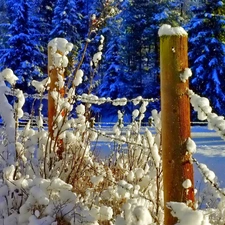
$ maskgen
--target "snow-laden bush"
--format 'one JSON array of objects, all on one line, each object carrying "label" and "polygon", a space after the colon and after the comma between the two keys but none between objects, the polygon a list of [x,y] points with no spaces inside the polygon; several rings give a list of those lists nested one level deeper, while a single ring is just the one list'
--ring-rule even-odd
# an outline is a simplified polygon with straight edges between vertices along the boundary
[{"label": "snow-laden bush", "polygon": [[[84,73],[78,66],[72,81],[67,82],[61,77],[68,63],[67,55],[72,48],[72,44],[61,38],[56,38],[49,43],[51,63],[49,67],[50,77],[41,81],[31,81],[37,91],[40,99],[39,115],[30,117],[24,128],[20,129],[20,121],[25,118],[23,107],[26,97],[21,90],[13,88],[18,77],[9,69],[3,70],[0,74],[0,112],[3,123],[0,146],[0,223],[6,225],[38,225],[43,224],[47,225],[62,224],[118,224],[120,220],[125,224],[160,224],[163,220],[163,204],[162,187],[161,148],[160,137],[161,127],[160,114],[155,109],[152,113],[156,129],[154,136],[148,128],[142,133],[141,126],[148,104],[154,100],[140,97],[130,100],[124,98],[118,99],[100,98],[92,94],[84,94],[80,96],[76,94],[76,88],[82,83]],[[126,105],[128,101],[133,102],[135,109],[133,113],[133,121],[125,128],[123,124],[123,114],[118,110],[118,121],[113,128],[113,134],[109,135],[94,125],[89,115],[90,104],[103,104],[107,102],[112,104],[116,107]],[[54,100],[55,113],[50,129],[46,129],[42,112],[42,100],[52,84],[51,79],[54,73],[56,77],[55,87],[49,91],[49,96]],[[106,160],[102,160],[91,151],[92,143],[97,141],[99,137],[107,138],[110,142],[114,142],[116,146]],[[96,67],[99,61],[105,37],[101,36],[98,53],[94,55],[92,60]],[[6,94],[11,94],[15,99],[12,107],[8,102]],[[76,117],[71,116],[72,111],[76,111]],[[63,96],[61,91],[64,87],[66,92]]]},{"label": "snow-laden bush", "polygon": [[[123,114],[118,110],[118,120],[113,129],[113,134],[108,136],[100,130],[93,127],[85,115],[86,109],[85,103],[88,97],[95,101],[100,100],[101,105],[104,101],[96,96],[86,96],[83,101],[75,107],[77,118],[68,117],[73,107],[70,101],[70,96],[60,96],[55,90],[51,94],[56,103],[56,113],[53,123],[53,135],[44,128],[42,114],[34,118],[38,127],[32,127],[30,119],[23,129],[19,129],[18,123],[23,116],[22,107],[25,101],[22,91],[14,89],[17,100],[13,107],[8,102],[5,96],[9,91],[4,82],[2,74],[9,73],[6,79],[11,79],[10,74],[16,76],[8,69],[0,74],[2,80],[0,89],[1,93],[1,110],[1,115],[4,121],[4,134],[2,138],[0,148],[1,160],[0,207],[1,213],[0,220],[2,224],[28,225],[35,224],[106,224],[106,221],[117,224],[123,221],[123,224],[150,224],[159,223],[163,220],[162,193],[162,181],[160,132],[161,128],[160,116],[155,109],[152,113],[156,128],[156,132],[154,136],[148,128],[143,134],[140,133],[141,123],[149,101],[141,98],[132,100],[136,105],[140,103],[140,108],[133,111],[133,121],[123,130]],[[103,136],[118,144],[118,148],[113,150],[107,160],[103,161],[96,157],[91,150],[91,143],[96,140],[99,136]],[[50,81],[46,79],[42,82],[33,81],[32,83],[39,93],[43,94]],[[125,99],[116,99],[115,104],[124,104]],[[67,112],[63,116],[62,111]],[[59,151],[63,146],[63,151]]]},{"label": "snow-laden bush", "polygon": [[[161,119],[161,113],[153,109],[152,114],[152,120],[154,124],[154,131],[147,127],[144,131],[141,126],[149,103],[154,100],[139,97],[129,100],[125,98],[118,99],[100,98],[90,93],[79,96],[76,92],[77,87],[82,83],[84,74],[80,67],[83,61],[79,63],[71,80],[67,84],[62,75],[68,63],[67,55],[73,46],[64,39],[58,38],[50,42],[52,63],[49,68],[50,72],[54,70],[56,80],[55,87],[49,92],[49,96],[54,100],[55,115],[48,131],[44,125],[44,119],[42,113],[42,102],[40,101],[39,113],[38,117],[31,117],[24,128],[19,128],[20,120],[24,118],[23,105],[25,101],[25,97],[22,91],[14,88],[17,78],[11,69],[4,69],[0,74],[0,114],[3,121],[0,143],[0,224],[9,225],[131,225],[162,225],[164,213],[163,190],[162,178]],[[194,224],[198,225],[223,224],[225,220],[224,205],[224,191],[218,186],[215,175],[206,165],[198,163],[193,157],[192,161],[196,163],[207,183],[214,188],[214,195],[217,200],[216,209],[197,210],[197,202],[193,204],[196,208],[195,210],[189,207],[186,203],[170,202],[166,205],[171,209],[172,216],[179,218],[177,224]],[[89,112],[92,104],[99,104],[110,103],[115,106],[123,106],[132,101],[135,109],[132,113],[132,121],[125,127],[123,120],[123,113],[118,110],[118,121],[114,126],[109,134],[104,131],[94,124]],[[212,113],[208,100],[188,91],[191,101],[198,113],[200,119],[208,119],[210,128],[215,128],[220,135],[224,136],[224,119]],[[92,150],[92,143],[97,142],[101,137],[115,144],[108,157],[104,160],[96,156]],[[32,85],[36,88],[41,101],[52,83],[50,78],[40,81],[32,81]],[[102,35],[98,51],[94,56],[91,63],[96,67],[101,59],[104,38]],[[187,154],[192,155],[196,150],[196,146],[192,138],[186,140]],[[191,74],[190,70],[186,69],[180,78],[184,83]],[[6,95],[10,93],[15,97],[13,106],[9,104]],[[185,190],[192,185],[190,180],[185,180],[182,185]],[[96,27],[96,17],[92,16],[92,29]],[[71,116],[72,111],[76,111],[76,117]],[[11,86],[11,92],[5,81]],[[89,38],[85,42],[90,43]]]},{"label": "snow-laden bush", "polygon": [[[133,111],[133,121],[123,130],[123,114],[118,110],[118,120],[113,129],[113,134],[108,136],[97,128],[93,127],[85,115],[87,103],[91,102],[101,104],[108,101],[115,105],[124,105],[128,100],[124,98],[115,100],[101,99],[93,95],[80,96],[79,101],[83,102],[75,106],[77,117],[73,119],[69,116],[74,104],[74,98],[72,99],[70,93],[75,91],[68,90],[68,96],[62,96],[56,91],[52,91],[51,95],[55,101],[56,113],[53,123],[53,136],[44,127],[41,111],[35,119],[37,127],[31,127],[31,119],[22,130],[18,129],[19,119],[23,117],[22,107],[24,103],[24,97],[21,91],[15,90],[17,101],[12,108],[7,101],[4,90],[9,92],[9,88],[6,87],[2,77],[1,98],[2,110],[2,117],[4,121],[5,134],[2,138],[1,149],[1,184],[0,188],[1,208],[1,221],[5,224],[50,224],[59,223],[78,224],[82,223],[95,224],[105,224],[105,220],[116,224],[121,221],[126,224],[138,223],[147,224],[159,223],[163,220],[162,205],[161,149],[160,136],[161,127],[160,116],[155,110],[151,113],[155,123],[156,131],[155,136],[147,129],[142,135],[140,131],[141,125],[149,101],[140,97],[133,100],[134,105],[140,104],[140,108]],[[91,150],[91,143],[96,140],[99,136],[103,136],[116,143],[118,147],[112,151],[108,159],[104,161],[96,158]],[[32,84],[42,96],[50,81],[46,79],[41,82],[33,81]],[[63,144],[63,151],[59,152],[60,148],[59,141]],[[3,74],[7,72],[15,76],[11,70],[6,70]],[[77,75],[82,74],[82,70],[78,70]],[[66,114],[62,114],[63,110]]]}]

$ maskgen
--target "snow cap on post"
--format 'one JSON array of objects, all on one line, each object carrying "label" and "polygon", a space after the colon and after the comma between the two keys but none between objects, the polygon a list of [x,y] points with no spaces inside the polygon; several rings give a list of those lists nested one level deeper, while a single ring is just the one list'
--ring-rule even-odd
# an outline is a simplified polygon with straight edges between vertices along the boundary
[{"label": "snow cap on post", "polygon": [[54,66],[59,68],[62,67],[64,68],[68,66],[68,63],[69,61],[66,55],[72,50],[73,46],[74,45],[66,40],[67,39],[61,38],[55,38],[48,43],[48,48],[51,49],[50,51],[52,59],[53,60],[49,61],[49,66]]},{"label": "snow cap on post", "polygon": [[165,24],[163,24],[159,29],[158,33],[159,37],[164,36],[188,36],[188,33],[181,27],[171,27],[171,25]]},{"label": "snow cap on post", "polygon": [[61,54],[66,55],[72,50],[73,46],[74,45],[66,40],[67,39],[61,38],[56,38],[52,39],[48,44],[48,47],[52,47],[53,49],[54,54],[57,50],[61,52]]}]

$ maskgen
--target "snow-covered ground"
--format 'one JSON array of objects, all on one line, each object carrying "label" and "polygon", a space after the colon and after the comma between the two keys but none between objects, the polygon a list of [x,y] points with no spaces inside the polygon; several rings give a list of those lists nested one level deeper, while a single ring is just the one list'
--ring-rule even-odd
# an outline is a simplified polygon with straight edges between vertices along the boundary
[{"label": "snow-covered ground", "polygon": [[[208,130],[207,126],[193,126],[191,130],[191,135],[197,146],[197,150],[194,156],[199,162],[207,165],[209,169],[215,172],[221,187],[225,187],[225,141],[221,139],[215,131]],[[114,143],[110,142],[105,138],[100,138],[95,146],[94,143],[95,148],[102,156],[106,156],[113,147]],[[201,188],[202,184],[202,177],[199,173],[198,169],[195,167],[195,178],[196,188]],[[105,127],[101,129],[110,134],[112,131],[112,127]]]},{"label": "snow-covered ground", "polygon": [[[210,131],[206,128],[208,127],[197,126],[192,128],[192,136],[197,146],[197,150],[194,156],[200,163],[202,163],[206,164],[209,169],[213,170],[218,178],[221,187],[225,187],[225,162],[224,164],[225,158],[225,141],[220,138],[214,131]],[[196,168],[195,171],[195,177],[196,187],[202,185],[201,176],[198,172]]]}]

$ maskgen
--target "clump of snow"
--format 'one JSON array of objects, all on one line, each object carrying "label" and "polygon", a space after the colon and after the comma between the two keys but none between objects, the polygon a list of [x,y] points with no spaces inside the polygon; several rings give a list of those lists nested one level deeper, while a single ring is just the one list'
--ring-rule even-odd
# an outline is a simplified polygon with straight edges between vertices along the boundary
[{"label": "clump of snow", "polygon": [[3,172],[4,174],[4,178],[9,181],[13,181],[13,177],[15,170],[15,166],[13,165],[9,166],[5,168],[4,168]]},{"label": "clump of snow", "polygon": [[90,180],[94,186],[96,186],[100,183],[103,182],[104,178],[104,176],[102,175],[97,175],[99,176],[94,176],[90,178]]},{"label": "clump of snow", "polygon": [[153,223],[153,219],[147,207],[148,207],[148,205],[145,200],[141,199],[129,199],[123,206],[123,212],[122,216],[117,216],[115,223],[115,225],[135,224],[138,225],[150,225]]},{"label": "clump of snow", "polygon": [[141,224],[146,224],[146,221],[148,225],[149,224],[152,222],[152,218],[148,210],[149,209],[147,209],[143,206],[136,206],[133,211],[133,214],[136,219],[137,217],[137,224],[143,225]]},{"label": "clump of snow", "polygon": [[19,119],[23,117],[23,112],[22,108],[25,102],[25,98],[23,92],[21,90],[17,89],[15,91],[16,93],[17,101],[15,101],[14,106],[15,111],[16,109],[17,116]]},{"label": "clump of snow", "polygon": [[[155,144],[156,139],[153,136],[151,132],[150,132],[147,128],[145,132],[148,145],[149,146],[152,157],[154,163],[156,168],[159,168],[161,160],[161,158],[159,152],[159,148],[157,144],[156,142]],[[154,136],[157,137],[157,136],[158,135]],[[156,118],[156,115],[155,116]]]},{"label": "clump of snow", "polygon": [[186,179],[182,184],[182,186],[186,189],[190,188],[192,185],[192,183],[190,179]]},{"label": "clump of snow", "polygon": [[194,210],[186,205],[185,203],[174,202],[170,202],[166,205],[171,209],[171,213],[173,216],[178,218],[178,223],[175,224],[178,225],[194,225],[192,224],[199,225],[211,225],[209,222],[208,216],[204,214],[204,212],[200,210]]},{"label": "clump of snow", "polygon": [[66,39],[62,38],[55,38],[49,42],[48,47],[50,48],[51,52],[52,61],[53,65],[49,65],[49,66],[53,66],[58,68],[63,67],[63,68],[67,67],[68,63],[68,59],[66,55],[72,50],[73,46],[73,44],[68,42]]},{"label": "clump of snow", "polygon": [[79,104],[76,108],[77,115],[78,114],[84,115],[85,113],[85,105],[81,104]]},{"label": "clump of snow", "polygon": [[150,130],[146,129],[145,133],[146,133],[147,140],[150,147],[152,147],[154,145],[154,141],[155,141],[153,136]]},{"label": "clump of snow", "polygon": [[119,98],[112,101],[113,105],[116,106],[125,106],[127,103],[127,98],[123,97],[125,98]]},{"label": "clump of snow", "polygon": [[100,43],[103,44],[105,39],[106,38],[102,35],[100,35]]},{"label": "clump of snow", "polygon": [[113,215],[113,211],[111,207],[105,206],[104,205],[100,207],[99,212],[99,220],[102,221],[110,220],[111,219]]},{"label": "clump of snow", "polygon": [[96,21],[97,17],[96,18],[96,14],[92,14],[91,19],[92,21]]},{"label": "clump of snow", "polygon": [[151,113],[152,113],[152,116],[155,129],[156,129],[155,142],[157,145],[159,149],[161,145],[161,127],[162,129],[161,120],[161,112],[156,112],[158,111],[154,109]]},{"label": "clump of snow", "polygon": [[165,24],[163,24],[159,29],[158,33],[159,37],[164,36],[186,36],[188,35],[186,31],[181,27],[171,27],[171,25]]},{"label": "clump of snow", "polygon": [[47,86],[50,82],[50,77],[45,78],[44,80],[40,81],[33,80],[31,83],[35,88],[37,92],[42,93],[46,90]]},{"label": "clump of snow", "polygon": [[196,152],[196,145],[194,141],[189,137],[187,140],[186,145],[187,149],[190,154],[192,154]]},{"label": "clump of snow", "polygon": [[212,181],[210,182],[214,183],[216,178],[216,177],[214,172],[207,167],[208,166],[202,163],[199,164],[200,171],[204,176],[203,175],[204,179],[204,182]]},{"label": "clump of snow", "polygon": [[[31,188],[30,191],[31,196],[35,199],[35,202],[36,200],[38,204],[43,205],[48,205],[49,203],[49,199],[47,195],[46,196],[45,192],[41,190],[42,189],[36,186],[35,186]],[[29,202],[31,202],[31,199],[29,199]],[[22,212],[22,209],[21,210]]]},{"label": "clump of snow", "polygon": [[7,165],[8,164],[13,164],[14,160],[15,152],[15,123],[14,112],[13,108],[8,101],[7,97],[6,96],[6,92],[10,91],[10,88],[6,86],[3,76],[2,71],[0,74],[0,115],[5,125],[5,138],[7,139],[8,143],[7,145],[3,144],[0,149],[1,149],[1,154],[6,160],[1,161],[1,163],[3,167]]},{"label": "clump of snow", "polygon": [[90,43],[91,41],[91,39],[87,38],[85,39],[87,43]]},{"label": "clump of snow", "polygon": [[2,78],[8,82],[11,84],[9,85],[13,85],[11,86],[15,85],[15,84],[18,79],[18,77],[14,74],[12,70],[8,68],[4,69],[0,74],[0,80],[2,80]]},{"label": "clump of snow", "polygon": [[80,68],[77,72],[73,81],[73,85],[76,87],[80,84],[82,83],[83,79],[83,75],[84,75],[82,70]]},{"label": "clump of snow", "polygon": [[130,187],[130,183],[129,185],[125,180],[120,180],[117,185],[116,190],[116,191],[118,195],[119,196],[123,198],[129,199],[130,197],[130,190],[128,189],[132,188],[132,184]]},{"label": "clump of snow", "polygon": [[134,99],[133,100],[133,104],[136,105],[140,103],[140,100],[141,102],[143,98],[141,97],[143,96],[139,96]]},{"label": "clump of snow", "polygon": [[198,119],[201,120],[206,120],[207,118],[207,116],[210,112],[211,114],[212,108],[210,106],[209,100],[208,99],[204,97],[200,97],[200,96],[194,93],[190,90],[189,91],[190,101],[192,105],[193,106],[195,111],[197,111],[198,115]]},{"label": "clump of snow", "polygon": [[100,44],[98,48],[98,52],[94,54],[91,64],[91,66],[93,62],[95,68],[97,67],[99,62],[102,58],[102,53],[103,47],[104,37],[102,34],[100,37]]},{"label": "clump of snow", "polygon": [[155,163],[156,168],[160,168],[159,167],[161,160],[161,156],[160,158],[158,147],[156,143],[151,147],[151,151],[154,163]]},{"label": "clump of snow", "polygon": [[213,113],[209,113],[207,117],[208,123],[208,128],[212,130],[212,129],[216,131],[224,140],[225,138],[225,121],[223,116],[218,116],[217,114]]},{"label": "clump of snow", "polygon": [[68,42],[66,39],[62,38],[55,38],[48,43],[48,47],[51,47],[52,49],[52,53],[56,53],[58,49],[58,51],[63,55],[66,55],[72,50],[73,46],[73,44]]},{"label": "clump of snow", "polygon": [[215,113],[212,113],[212,109],[211,107],[208,99],[204,97],[201,97],[193,92],[194,91],[189,90],[188,93],[191,100],[190,101],[195,111],[197,111],[199,120],[206,120],[207,118],[208,124],[208,128],[211,129],[215,130],[221,137],[221,138],[225,140],[225,121],[223,116],[219,116]]},{"label": "clump of snow", "polygon": [[192,72],[190,68],[185,68],[183,72],[183,73],[180,74],[180,77],[181,81],[185,83],[189,78],[190,77],[192,76]]},{"label": "clump of snow", "polygon": [[132,112],[132,117],[134,121],[138,116],[139,114],[139,111],[140,110],[136,109]]},{"label": "clump of snow", "polygon": [[127,174],[127,179],[130,183],[131,182],[134,180],[135,176],[134,172],[132,170],[128,172],[130,173]]},{"label": "clump of snow", "polygon": [[135,172],[135,176],[137,180],[141,179],[144,175],[144,170],[141,168],[136,168],[134,174]]}]

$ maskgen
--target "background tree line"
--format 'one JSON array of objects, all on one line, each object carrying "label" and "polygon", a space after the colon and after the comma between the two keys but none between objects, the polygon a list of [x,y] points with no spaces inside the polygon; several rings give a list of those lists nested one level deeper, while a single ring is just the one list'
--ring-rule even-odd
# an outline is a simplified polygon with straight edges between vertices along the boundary
[{"label": "background tree line", "polygon": [[[224,115],[225,97],[225,82],[224,75],[225,69],[224,26],[225,22],[224,17],[224,1],[213,0],[201,1],[188,0],[184,1],[178,0],[124,0],[118,2],[116,9],[118,13],[104,21],[97,34],[93,34],[93,39],[88,48],[82,68],[85,72],[85,81],[79,89],[80,93],[91,91],[100,96],[115,98],[122,97],[133,98],[139,96],[147,98],[160,98],[159,59],[159,47],[158,28],[165,23],[175,26],[183,26],[189,32],[189,58],[193,76],[191,87],[195,92],[204,95],[210,99],[215,111],[220,115]],[[22,0],[0,0],[0,69],[11,68],[19,78],[18,87],[29,93],[34,93],[29,83],[34,79],[41,79],[47,76],[47,42],[56,37],[63,37],[74,44],[74,49],[71,55],[71,70],[75,67],[85,42],[90,23],[91,16],[95,14],[97,19],[102,12],[106,1],[75,0],[38,0],[34,1]],[[89,66],[93,55],[97,50],[100,34],[105,35],[105,41],[102,60],[97,69]],[[110,114],[115,115],[117,110],[108,105],[103,108],[93,107],[93,113],[103,115],[105,111],[110,109]],[[120,108],[126,115],[133,110],[129,105],[124,108]],[[160,107],[157,102],[151,108]],[[94,72],[94,82],[90,83]],[[111,12],[105,11],[106,16]]]}]

